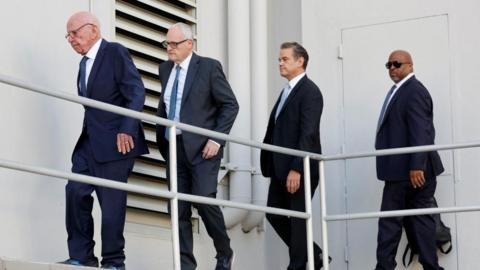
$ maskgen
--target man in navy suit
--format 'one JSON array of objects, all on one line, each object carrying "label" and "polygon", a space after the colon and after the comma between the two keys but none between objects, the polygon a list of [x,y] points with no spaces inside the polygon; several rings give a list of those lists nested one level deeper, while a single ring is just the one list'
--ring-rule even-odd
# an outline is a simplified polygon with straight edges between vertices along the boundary
[{"label": "man in navy suit", "polygon": [[[139,74],[130,57],[126,48],[119,44],[109,42],[101,38],[100,28],[98,20],[92,13],[80,12],[71,16],[68,21],[66,38],[74,50],[82,56],[77,81],[79,95],[110,104],[138,111],[142,110],[145,98],[145,90]],[[126,192],[92,185],[69,181],[66,187],[66,225],[68,236],[69,259],[62,263],[98,267],[98,260],[94,254],[94,243],[93,238],[94,226],[91,214],[93,203],[92,191],[96,192],[102,212],[102,226],[101,230],[102,244],[102,268],[111,269],[125,269],[124,238],[123,234],[126,211]],[[72,172],[81,174],[109,179],[125,183],[133,167],[135,157],[148,153],[142,126],[139,120],[85,106],[85,112],[82,131],[72,155]]]},{"label": "man in navy suit", "polygon": [[[428,91],[422,83],[417,80],[413,72],[413,62],[409,52],[398,50],[391,53],[386,66],[389,72],[390,77],[395,83],[388,93],[381,111],[378,122],[375,145],[376,149],[382,149],[430,145],[434,144],[435,132],[433,121],[433,108],[432,99]],[[397,155],[382,156],[376,157],[377,178],[385,182],[381,207],[381,211],[426,208],[431,207],[430,203],[436,188],[436,176],[443,172],[443,166],[437,151]],[[377,261],[376,270],[394,270],[396,265],[395,256],[402,232],[402,216],[392,218],[380,218],[377,245]],[[403,217],[409,219],[413,227],[413,232],[418,244],[419,260],[425,270],[433,270],[444,269],[439,266],[436,250],[435,229],[435,223],[432,215],[418,215],[420,216]]]},{"label": "man in navy suit", "polygon": [[[323,98],[320,90],[314,82],[309,79],[305,73],[309,58],[307,51],[299,44],[295,42],[285,42],[281,47],[278,62],[281,76],[288,80],[271,113],[265,137],[264,143],[316,153],[321,153],[320,134],[320,120],[323,108]],[[261,150],[261,168],[263,176],[271,178],[268,197],[267,206],[281,208],[298,211],[305,211],[303,158]],[[289,249],[290,262],[287,270],[305,270],[307,261],[306,225],[305,219],[293,218],[270,214],[266,214],[268,221]],[[310,165],[311,175],[311,189],[313,194],[318,184],[319,174],[318,161],[312,161]],[[323,265],[321,255],[322,251],[316,243],[314,244],[315,266],[316,270],[320,269]]]},{"label": "man in navy suit", "polygon": [[[199,56],[193,52],[193,36],[191,27],[183,23],[177,23],[172,26],[167,33],[167,38],[163,44],[167,51],[169,60],[161,64],[159,68],[159,76],[162,87],[162,93],[159,104],[157,115],[164,118],[224,133],[229,133],[239,109],[238,103],[229,84],[226,79],[219,62],[213,59]],[[217,179],[225,141],[177,130],[177,154],[178,192],[215,198],[217,190]],[[217,255],[216,270],[224,270],[231,269],[233,255],[222,212],[218,206],[195,204],[209,234],[213,240]],[[196,262],[193,252],[193,241],[191,217],[191,203],[181,200],[178,205],[179,219],[181,266],[182,270],[192,270],[196,268]],[[163,126],[158,125],[156,134],[158,146],[163,157],[169,162],[169,144],[168,130]]]}]

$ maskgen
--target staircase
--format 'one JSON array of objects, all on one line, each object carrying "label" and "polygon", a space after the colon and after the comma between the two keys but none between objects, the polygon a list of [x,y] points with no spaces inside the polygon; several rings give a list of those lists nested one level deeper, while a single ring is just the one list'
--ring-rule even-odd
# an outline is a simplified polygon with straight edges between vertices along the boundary
[{"label": "staircase", "polygon": [[45,263],[31,262],[21,261],[13,259],[4,258],[0,257],[0,270],[91,270],[99,268],[84,267],[80,267],[64,265],[52,263]]}]

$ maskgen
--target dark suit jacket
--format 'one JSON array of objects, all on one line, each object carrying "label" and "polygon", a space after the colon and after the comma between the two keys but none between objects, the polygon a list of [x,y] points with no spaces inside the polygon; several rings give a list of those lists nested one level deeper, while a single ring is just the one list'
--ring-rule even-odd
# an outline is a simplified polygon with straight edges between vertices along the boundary
[{"label": "dark suit jacket", "polygon": [[[320,133],[319,128],[321,115],[323,108],[323,97],[318,87],[306,75],[294,86],[275,122],[275,114],[281,98],[280,96],[271,112],[264,142],[272,145],[291,148],[299,150],[317,153],[321,154]],[[303,174],[303,158],[290,156],[282,154],[261,150],[261,166],[262,174],[266,177],[271,177],[285,181],[290,170],[295,170]],[[319,171],[317,161],[311,160],[311,176],[312,184],[318,183]]]},{"label": "dark suit jacket", "polygon": [[[239,109],[239,107],[233,92],[225,77],[220,63],[213,59],[199,56],[193,53],[188,69],[182,96],[180,115],[180,122],[211,130],[228,134],[230,132]],[[207,137],[182,131],[183,142],[187,157],[191,163],[196,163],[202,160],[202,150],[208,139]],[[163,157],[168,160],[168,141],[164,138],[165,130],[165,126],[157,125],[156,131],[158,147]],[[166,61],[160,65],[159,70],[160,81],[163,89],[165,89],[171,72],[174,65],[173,61]],[[157,116],[167,118],[166,106],[164,102],[164,91],[162,91],[157,113]],[[220,159],[223,155],[223,147],[221,147],[220,152],[214,159]],[[215,139],[213,140],[224,146],[226,141]]]},{"label": "dark suit jacket", "polygon": [[[417,146],[434,144],[435,135],[435,131],[433,123],[433,108],[432,99],[427,89],[413,76],[404,83],[397,91],[390,102],[376,135],[375,149],[382,149]],[[444,169],[437,151],[399,155],[381,156],[376,158],[377,176],[379,180],[398,181],[409,181],[409,170],[423,170],[427,179],[433,178],[443,172]]]},{"label": "dark suit jacket", "polygon": [[[138,111],[143,109],[145,97],[145,90],[139,74],[130,57],[126,48],[119,44],[102,40],[88,79],[87,90],[87,97],[95,100]],[[89,141],[95,160],[99,162],[105,162],[135,157],[149,152],[146,145],[141,121],[113,113],[86,106],[85,111],[82,133],[75,148],[79,147],[79,143],[83,136],[88,135]],[[124,155],[117,150],[117,133],[126,133],[134,137],[134,149],[130,152]],[[78,87],[79,78],[77,78],[77,85]]]}]

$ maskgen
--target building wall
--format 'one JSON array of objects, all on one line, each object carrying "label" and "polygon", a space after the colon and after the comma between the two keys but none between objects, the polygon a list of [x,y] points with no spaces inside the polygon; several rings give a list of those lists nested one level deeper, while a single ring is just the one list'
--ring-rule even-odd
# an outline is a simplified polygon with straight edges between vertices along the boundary
[{"label": "building wall", "polygon": [[[80,57],[72,50],[64,38],[67,18],[76,11],[91,10],[99,17],[104,37],[112,41],[114,33],[114,1],[52,1],[38,3],[30,1],[23,3],[2,3],[0,22],[3,26],[12,25],[16,27],[2,27],[3,41],[0,48],[5,54],[0,64],[0,74],[14,77],[44,88],[76,94],[75,84]],[[53,262],[68,258],[64,220],[65,203],[64,194],[65,181],[0,168],[1,187],[0,192],[1,218],[0,227],[0,255],[26,260]],[[0,84],[0,105],[5,127],[1,142],[0,158],[7,159],[69,172],[71,166],[70,155],[81,129],[83,110],[81,106]],[[125,228],[127,264],[132,269],[158,269],[159,264],[169,269],[173,268],[169,217],[130,210],[127,214],[127,223]],[[226,0],[198,0],[197,4],[198,30],[198,53],[219,59],[226,68],[228,62],[226,38]],[[243,269],[265,269],[264,248],[252,249],[252,247],[263,247],[265,233],[255,230],[245,235],[238,226],[229,232],[237,260],[241,262]],[[195,252],[198,259],[198,269],[212,269],[215,264],[215,250],[201,222],[195,229]],[[93,213],[96,229],[96,254],[100,255],[100,210],[96,202]]]},{"label": "building wall", "polygon": [[[89,9],[88,1],[25,1],[16,3],[3,3],[0,12],[0,21],[2,25],[2,40],[0,47],[3,54],[0,64],[0,73],[45,88],[76,94],[75,82],[78,59],[64,38],[66,20],[73,11]],[[67,257],[66,246],[66,235],[64,227],[64,181],[0,168],[1,187],[0,192],[1,218],[0,227],[0,252],[3,256],[48,261],[58,261]],[[33,165],[44,166],[64,171],[70,171],[70,154],[81,128],[82,114],[83,107],[16,88],[0,84],[0,107],[3,124],[0,146],[0,158],[22,162]]]},{"label": "building wall", "polygon": [[[392,50],[402,48],[412,51],[416,76],[428,87],[434,100],[435,125],[437,130],[437,144],[444,144],[477,140],[480,130],[473,120],[478,111],[478,89],[479,83],[475,62],[480,56],[477,50],[480,40],[471,30],[478,28],[480,21],[474,13],[479,7],[478,1],[404,1],[400,4],[392,1],[325,1],[303,0],[302,5],[302,38],[306,47],[310,49],[312,59],[309,73],[314,81],[319,81],[324,93],[326,108],[322,122],[323,143],[326,154],[371,151],[373,147],[375,127],[381,105],[391,83],[383,66]],[[378,211],[380,203],[382,184],[375,179],[374,158],[357,161],[338,162],[327,165],[327,191],[329,214]],[[332,269],[366,269],[374,267],[377,225],[377,219],[360,221],[330,223],[330,242],[333,246],[334,261]],[[447,171],[438,178],[437,196],[440,206],[462,206],[478,204],[478,151],[473,149],[440,152]],[[475,244],[479,239],[478,227],[480,220],[478,213],[442,214],[446,224],[452,228],[454,249],[450,255],[440,255],[440,263],[447,269],[474,269],[479,262],[479,258],[475,254]],[[345,229],[344,236],[337,229],[341,223]],[[338,242],[344,242],[344,247],[338,246]],[[341,52],[343,59],[339,59],[339,47]],[[402,242],[399,253],[404,251]],[[344,249],[347,255],[343,261]]]},{"label": "building wall", "polygon": [[[284,0],[269,0],[268,26],[269,88],[269,110],[273,105],[286,81],[278,75],[277,61],[279,45],[284,41],[301,40],[311,57],[307,73],[321,88],[325,102],[321,125],[322,144],[325,154],[373,150],[374,134],[366,132],[376,121],[386,88],[390,83],[385,70],[381,70],[390,50],[404,45],[413,51],[417,76],[429,87],[435,102],[435,120],[438,144],[476,140],[480,135],[480,129],[473,120],[478,111],[477,101],[480,81],[476,75],[480,39],[471,31],[480,27],[480,20],[475,12],[480,7],[476,0],[462,0],[460,4],[445,0],[405,1],[399,6],[390,1],[370,0],[362,2],[313,0],[292,1]],[[0,74],[14,77],[44,88],[76,94],[75,83],[79,59],[64,39],[66,19],[75,11],[92,9],[101,19],[103,33],[107,38],[113,35],[113,1],[66,1],[51,0],[3,3],[0,12],[0,20],[2,32]],[[0,255],[28,260],[57,261],[68,258],[64,225],[64,181],[0,168],[0,205],[1,209],[0,236]],[[4,121],[0,143],[0,158],[66,171],[70,170],[70,155],[80,130],[83,113],[81,106],[0,84],[0,112]],[[382,185],[375,179],[373,158],[358,163],[338,161],[327,163],[327,201],[329,214],[378,210]],[[156,269],[157,265],[171,266],[170,230],[167,218],[153,215],[147,217],[130,212],[126,228],[127,248],[127,264],[136,269]],[[331,269],[372,269],[375,260],[376,220],[350,222],[329,223],[330,251],[334,260]],[[448,171],[439,180],[437,196],[440,206],[458,206],[478,204],[478,151],[473,149],[441,152]],[[267,223],[262,227],[245,235],[238,226],[229,231],[240,269],[282,269],[288,263],[287,250]],[[227,68],[227,0],[197,0],[198,53],[219,59]],[[454,237],[454,252],[439,259],[447,269],[474,269],[480,259],[475,254],[475,244],[480,238],[478,230],[480,219],[477,213],[442,215]],[[215,253],[204,228],[201,224],[195,236],[195,251],[199,259],[199,269],[213,268]],[[320,241],[319,200],[316,194],[314,200],[314,238]],[[360,48],[367,48],[376,57],[361,56]],[[371,45],[360,38],[366,33],[373,33]],[[364,59],[373,65],[365,66],[352,59]],[[440,31],[421,35],[424,27]],[[96,205],[93,216],[99,221],[100,213]],[[363,41],[359,46],[353,46],[351,40]],[[358,93],[350,91],[358,81]],[[378,42],[379,35],[390,35]],[[412,33],[411,44],[408,37],[410,29]],[[353,122],[355,113],[361,118]],[[354,72],[355,65],[359,65],[359,72]],[[387,32],[395,28],[402,32]],[[95,241],[100,244],[98,232]],[[435,51],[444,52],[437,56]]]}]

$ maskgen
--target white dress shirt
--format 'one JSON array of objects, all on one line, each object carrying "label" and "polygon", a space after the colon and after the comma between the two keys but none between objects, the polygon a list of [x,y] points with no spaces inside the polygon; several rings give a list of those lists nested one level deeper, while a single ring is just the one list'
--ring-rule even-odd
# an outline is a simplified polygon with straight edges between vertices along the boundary
[{"label": "white dress shirt", "polygon": [[395,84],[396,88],[394,90],[387,103],[387,105],[385,110],[386,112],[386,108],[387,109],[390,102],[400,87],[409,79],[413,76],[414,76],[414,72],[410,73],[404,78],[402,80]]},{"label": "white dress shirt", "polygon": [[285,93],[282,92],[281,99],[282,100],[283,98],[283,103],[281,100],[279,106],[277,107],[277,111],[275,116],[275,120],[285,104],[284,103],[288,98],[293,89],[296,85],[306,74],[307,73],[303,72],[292,79],[288,82],[283,91],[289,91]]},{"label": "white dress shirt", "polygon": [[102,39],[99,39],[90,49],[85,56],[86,57],[89,59],[86,62],[85,86],[88,87],[88,79],[92,69],[95,59],[102,41]]},{"label": "white dress shirt", "polygon": [[[192,57],[192,52],[183,62],[179,64],[180,68],[178,80],[177,97],[176,101],[175,114],[173,121],[180,122],[180,115],[181,105],[187,74],[190,62]],[[170,101],[174,82],[176,74],[176,70],[177,64],[174,64],[171,72],[165,89],[164,100],[166,107],[166,112],[168,113],[170,109]],[[181,129],[176,129],[177,134],[181,134]]]}]

